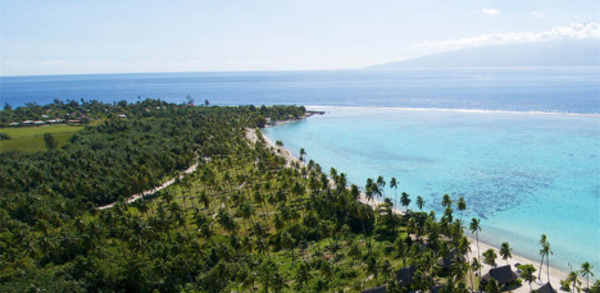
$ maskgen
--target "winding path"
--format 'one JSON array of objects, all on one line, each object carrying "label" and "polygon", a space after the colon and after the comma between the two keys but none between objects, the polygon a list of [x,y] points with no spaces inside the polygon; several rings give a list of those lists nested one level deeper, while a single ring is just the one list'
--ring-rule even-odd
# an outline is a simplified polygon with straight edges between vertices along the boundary
[{"label": "winding path", "polygon": [[[180,179],[193,172],[196,171],[199,163],[197,162],[184,171],[180,173],[180,175],[165,182],[161,185],[149,190],[144,191],[140,193],[132,195],[126,200],[126,204],[132,203],[148,195],[153,194],[173,184],[177,180],[175,179]],[[118,201],[102,206],[96,207],[97,210],[103,210],[112,208]]]}]

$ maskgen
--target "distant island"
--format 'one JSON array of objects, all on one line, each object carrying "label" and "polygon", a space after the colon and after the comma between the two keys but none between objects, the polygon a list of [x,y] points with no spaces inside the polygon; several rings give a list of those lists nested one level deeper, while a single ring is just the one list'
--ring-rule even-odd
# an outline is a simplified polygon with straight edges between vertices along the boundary
[{"label": "distant island", "polygon": [[532,43],[491,46],[476,48],[460,49],[403,61],[370,66],[364,69],[394,69],[417,68],[457,68],[480,67],[566,67],[589,66],[600,66],[600,41],[596,39],[589,40],[565,41]]}]

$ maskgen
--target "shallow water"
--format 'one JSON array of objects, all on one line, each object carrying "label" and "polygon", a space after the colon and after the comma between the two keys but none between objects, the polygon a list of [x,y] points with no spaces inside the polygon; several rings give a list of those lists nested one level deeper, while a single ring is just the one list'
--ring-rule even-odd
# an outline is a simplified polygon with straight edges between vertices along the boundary
[{"label": "shallow water", "polygon": [[[395,176],[399,182],[398,194],[404,190],[414,199],[410,208],[417,209],[414,202],[418,194],[426,199],[426,208],[442,213],[441,200],[443,194],[448,193],[455,199],[464,195],[468,207],[462,216],[466,222],[473,217],[481,218],[483,230],[480,239],[497,247],[506,240],[511,244],[514,253],[538,260],[539,249],[537,242],[542,233],[546,233],[554,254],[550,261],[557,267],[567,270],[569,262],[578,268],[582,262],[600,263],[600,137],[600,116],[584,116],[548,115],[504,112],[362,108],[319,107],[327,114],[302,121],[265,129],[265,135],[274,140],[280,140],[297,155],[302,146],[308,154],[307,158],[320,163],[324,170],[334,167],[347,174],[350,182],[363,187],[367,179],[382,175],[388,181]],[[384,195],[393,198],[395,192],[387,187]],[[454,216],[461,217],[460,212],[456,211]]]}]

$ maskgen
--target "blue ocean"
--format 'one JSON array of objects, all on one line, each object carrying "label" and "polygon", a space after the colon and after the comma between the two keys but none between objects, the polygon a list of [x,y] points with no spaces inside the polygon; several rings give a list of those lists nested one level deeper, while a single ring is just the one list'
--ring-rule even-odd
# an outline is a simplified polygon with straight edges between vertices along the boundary
[{"label": "blue ocean", "polygon": [[[398,194],[404,190],[413,198],[412,210],[417,194],[426,198],[426,208],[441,212],[441,196],[447,192],[455,199],[464,195],[468,207],[464,214],[455,213],[467,222],[474,216],[482,219],[481,239],[496,247],[507,240],[515,253],[534,259],[539,258],[537,241],[542,233],[547,234],[553,253],[550,264],[566,270],[577,269],[584,260],[599,265],[600,258],[600,68],[519,68],[515,69],[432,69],[275,72],[181,73],[8,77],[0,77],[0,101],[17,107],[29,103],[46,104],[55,99],[95,99],[106,102],[125,100],[132,102],[147,98],[183,103],[189,94],[198,104],[208,100],[211,105],[266,104],[296,104],[327,112],[302,121],[265,129],[265,134],[272,139],[281,141],[297,155],[301,147],[326,170],[333,167],[347,174],[350,182],[362,187],[367,179],[381,175],[388,180],[394,176],[399,182]],[[394,199],[394,190],[387,187],[384,195]]]}]

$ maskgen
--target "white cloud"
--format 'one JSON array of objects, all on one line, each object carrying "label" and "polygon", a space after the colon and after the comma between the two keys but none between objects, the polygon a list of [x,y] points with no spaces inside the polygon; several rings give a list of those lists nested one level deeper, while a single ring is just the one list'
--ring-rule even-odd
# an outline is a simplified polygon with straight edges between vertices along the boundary
[{"label": "white cloud", "polygon": [[501,11],[493,8],[485,8],[480,11],[484,14],[491,15],[497,15],[501,14]]},{"label": "white cloud", "polygon": [[536,33],[532,32],[516,32],[502,33],[486,34],[474,37],[449,40],[420,43],[412,46],[418,50],[434,50],[441,51],[465,48],[481,47],[485,46],[524,43],[531,43],[549,41],[587,39],[593,38],[595,39],[600,38],[600,24],[594,22],[590,23],[573,23],[567,26],[558,26],[546,31]]},{"label": "white cloud", "polygon": [[539,19],[544,18],[544,16],[541,12],[535,11],[531,11],[530,14],[535,18]]}]

